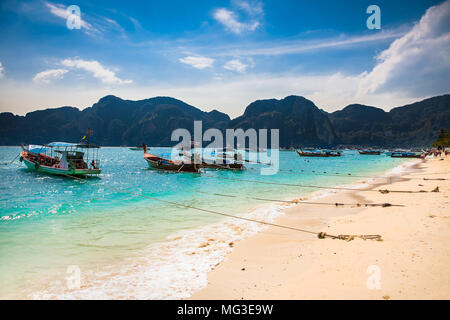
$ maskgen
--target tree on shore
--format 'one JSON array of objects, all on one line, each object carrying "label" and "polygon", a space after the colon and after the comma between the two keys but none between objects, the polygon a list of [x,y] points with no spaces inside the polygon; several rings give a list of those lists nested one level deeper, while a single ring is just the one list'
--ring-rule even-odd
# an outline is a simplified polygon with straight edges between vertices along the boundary
[{"label": "tree on shore", "polygon": [[439,132],[438,137],[434,143],[433,142],[433,147],[450,147],[450,129],[441,129]]}]

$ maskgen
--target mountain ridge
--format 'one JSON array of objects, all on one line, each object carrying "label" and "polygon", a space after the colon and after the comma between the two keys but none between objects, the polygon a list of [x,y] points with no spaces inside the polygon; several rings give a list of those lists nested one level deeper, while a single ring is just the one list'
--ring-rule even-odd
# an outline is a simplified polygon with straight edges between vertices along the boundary
[{"label": "mountain ridge", "polygon": [[202,120],[203,129],[216,128],[223,131],[227,128],[258,129],[280,129],[280,147],[353,145],[395,147],[402,146],[426,146],[431,144],[437,136],[439,129],[450,127],[450,93],[430,98],[394,108],[387,112],[380,108],[358,104],[350,104],[342,109],[329,113],[319,108],[311,101],[301,96],[291,95],[281,99],[272,99],[256,100],[248,105],[241,116],[232,119],[226,114],[215,109],[207,112],[173,97],[160,96],[139,100],[125,100],[113,95],[104,96],[91,106],[82,110],[69,106],[32,111],[23,116],[15,115],[11,112],[0,113],[0,145],[17,145],[23,143],[41,144],[56,140],[77,141],[83,136],[87,128],[92,128],[98,144],[111,146],[130,145],[139,145],[143,141],[154,146],[169,146],[175,143],[169,140],[171,132],[178,128],[184,128],[193,133],[193,121]]}]

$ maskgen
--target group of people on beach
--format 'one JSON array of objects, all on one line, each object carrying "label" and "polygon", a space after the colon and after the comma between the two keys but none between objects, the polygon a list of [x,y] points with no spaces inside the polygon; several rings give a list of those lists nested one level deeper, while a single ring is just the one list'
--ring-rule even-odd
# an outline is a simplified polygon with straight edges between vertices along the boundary
[{"label": "group of people on beach", "polygon": [[450,149],[443,147],[439,146],[435,149],[432,149],[425,154],[426,156],[430,155],[436,157],[442,157],[445,156],[446,158],[449,153],[450,155]]}]

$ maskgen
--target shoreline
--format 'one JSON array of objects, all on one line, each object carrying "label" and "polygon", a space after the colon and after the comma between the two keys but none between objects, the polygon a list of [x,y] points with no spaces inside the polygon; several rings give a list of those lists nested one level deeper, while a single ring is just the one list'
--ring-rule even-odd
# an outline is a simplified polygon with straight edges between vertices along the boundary
[{"label": "shoreline", "polygon": [[[270,234],[274,240],[278,238],[287,239],[292,233],[285,234],[286,230],[229,218],[218,223],[181,231],[168,236],[163,244],[159,242],[138,251],[132,256],[115,265],[83,270],[83,284],[80,289],[68,290],[60,285],[66,274],[58,274],[62,281],[38,282],[36,289],[26,295],[26,298],[37,299],[174,299],[191,299],[204,290],[209,290],[208,282],[209,276],[222,267],[240,246],[261,234]],[[250,211],[240,214],[240,216],[289,226],[298,223],[302,218],[314,231],[328,231],[320,226],[326,226],[329,218],[342,216],[343,208],[337,209],[333,206],[319,206],[321,211],[320,215],[311,211],[318,206],[307,204],[283,203],[274,201],[254,206]],[[302,194],[298,199],[291,195],[286,197],[280,195],[280,199],[306,201],[327,202],[336,197],[335,202],[344,202],[348,203],[365,202],[357,194],[360,190],[353,191],[344,190],[322,189]],[[376,181],[380,182],[380,176],[396,179],[418,160],[411,160],[386,170],[372,173],[370,177],[352,179],[349,183],[337,183],[329,187],[346,187],[360,189],[373,188]],[[298,209],[303,210],[299,221],[291,221],[291,213]],[[314,235],[303,234],[302,246],[309,246],[304,242],[316,239]],[[351,214],[359,213],[362,208],[351,208]],[[339,199],[344,193],[349,200]],[[176,282],[170,279],[176,274]],[[382,178],[382,182],[390,179]],[[387,182],[377,184],[382,185]]]},{"label": "shoreline", "polygon": [[[223,221],[196,228],[180,231],[168,236],[163,243],[158,242],[135,253],[133,257],[127,258],[116,265],[101,267],[94,270],[83,270],[83,276],[85,280],[82,287],[77,290],[66,290],[57,283],[52,282],[33,292],[28,297],[34,299],[78,299],[89,298],[118,299],[122,298],[133,299],[186,299],[207,285],[207,275],[223,261],[234,249],[235,245],[267,229],[269,226],[228,218]],[[295,203],[270,202],[254,206],[250,211],[240,214],[242,217],[271,222],[278,217],[285,215],[286,209],[294,207]],[[302,199],[315,200],[334,194],[335,190],[323,189],[302,194]],[[347,184],[337,184],[334,186],[359,187],[366,187],[366,181],[353,180]],[[404,166],[406,162],[393,168],[375,173],[385,175],[392,170]],[[173,274],[177,274],[175,282],[170,280]],[[292,195],[284,200],[296,199]]]},{"label": "shoreline", "polygon": [[[369,184],[367,188],[354,191],[339,191],[316,198],[317,202],[368,203],[383,203],[404,204],[406,207],[346,207],[338,208],[318,205],[298,204],[283,210],[284,214],[275,219],[275,223],[332,234],[381,234],[383,242],[358,239],[349,242],[329,239],[320,240],[310,235],[277,228],[272,226],[238,242],[235,247],[208,275],[208,285],[195,293],[188,299],[405,299],[425,299],[448,298],[450,294],[450,279],[445,268],[450,265],[450,254],[445,245],[450,239],[448,228],[450,217],[444,213],[448,207],[449,185],[448,181],[417,180],[417,173],[424,177],[435,178],[434,172],[440,172],[439,178],[450,179],[449,160],[427,159],[427,162],[407,162],[388,171],[393,172],[389,179],[370,178],[356,184]],[[382,186],[394,190],[431,190],[436,186],[440,187],[440,193],[394,193],[384,194],[364,191]],[[421,231],[420,223],[428,233],[433,229],[430,235],[438,234],[432,244],[422,239],[409,240],[405,239],[398,243],[398,238]],[[367,282],[374,271],[381,276],[380,289],[368,289]],[[395,172],[398,167],[404,167],[399,173]],[[431,275],[427,274],[430,269],[436,271]],[[409,283],[405,279],[417,278]],[[423,286],[424,281],[433,288]],[[435,251],[442,255],[435,257]],[[433,203],[428,197],[433,197]]]}]

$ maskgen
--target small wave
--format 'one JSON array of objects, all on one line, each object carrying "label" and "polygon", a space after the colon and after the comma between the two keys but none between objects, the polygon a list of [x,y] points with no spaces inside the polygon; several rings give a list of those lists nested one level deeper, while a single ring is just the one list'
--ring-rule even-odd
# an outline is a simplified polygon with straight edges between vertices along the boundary
[{"label": "small wave", "polygon": [[391,177],[397,177],[409,172],[413,169],[414,165],[415,166],[422,161],[420,160],[412,160],[398,166],[391,169],[392,170],[387,171],[386,176]]},{"label": "small wave", "polygon": [[1,217],[0,220],[8,221],[12,221],[21,219],[37,215],[37,213],[31,213],[27,214],[18,214],[6,215]]},{"label": "small wave", "polygon": [[[268,227],[260,224],[229,218],[227,218],[222,222],[191,230],[179,232],[168,238],[166,242],[155,244],[139,252],[135,258],[129,258],[116,265],[105,267],[100,270],[82,270],[82,284],[80,288],[69,290],[59,281],[55,281],[45,289],[31,294],[29,298],[38,299],[176,299],[187,298],[194,292],[206,286],[208,273],[226,257],[236,242],[255,234]],[[259,208],[245,215],[244,217],[269,222],[283,214],[281,206],[271,204]]]}]

